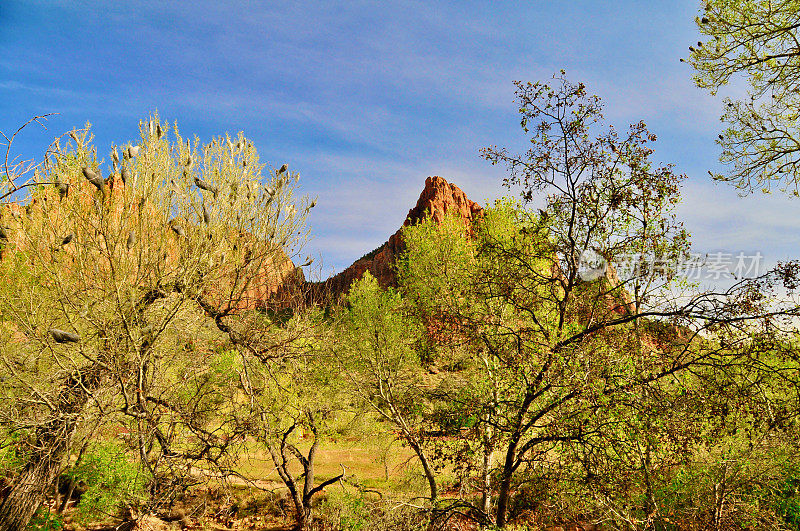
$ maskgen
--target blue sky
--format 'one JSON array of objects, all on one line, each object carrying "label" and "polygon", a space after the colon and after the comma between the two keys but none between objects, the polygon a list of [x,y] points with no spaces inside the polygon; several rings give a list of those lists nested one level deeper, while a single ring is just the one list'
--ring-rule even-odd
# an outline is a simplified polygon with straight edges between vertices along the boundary
[{"label": "blue sky", "polygon": [[39,158],[53,136],[90,121],[100,153],[136,137],[137,122],[155,110],[186,133],[208,140],[212,135],[242,131],[257,144],[262,159],[275,166],[286,162],[302,175],[303,191],[320,199],[310,220],[314,238],[307,250],[322,263],[322,276],[346,266],[387,239],[414,204],[428,175],[440,175],[460,186],[473,199],[482,203],[502,195],[503,168],[490,166],[477,155],[486,145],[524,146],[514,103],[512,80],[543,81],[560,69],[605,99],[607,120],[619,128],[643,119],[659,137],[655,157],[689,176],[679,212],[700,251],[762,252],[770,262],[797,256],[798,204],[780,195],[740,197],[729,185],[711,183],[706,170],[717,170],[720,102],[692,85],[690,68],[678,60],[699,37],[693,23],[700,1],[675,1],[381,2],[230,2],[199,0],[188,2],[120,2],[4,0],[0,3],[0,131],[10,133],[36,113],[58,112],[44,130],[29,128],[16,144],[16,155]]}]

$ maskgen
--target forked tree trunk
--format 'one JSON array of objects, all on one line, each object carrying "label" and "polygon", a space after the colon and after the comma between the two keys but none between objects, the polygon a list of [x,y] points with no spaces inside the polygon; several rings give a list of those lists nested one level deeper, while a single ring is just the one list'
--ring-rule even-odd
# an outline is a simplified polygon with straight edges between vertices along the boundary
[{"label": "forked tree trunk", "polygon": [[[315,486],[315,474],[314,469],[316,453],[319,445],[319,441],[313,413],[308,413],[314,439],[307,455],[303,455],[297,447],[287,442],[288,437],[298,425],[294,423],[289,429],[281,434],[279,445],[275,445],[268,435],[265,439],[266,446],[276,466],[276,472],[289,490],[289,494],[295,507],[295,524],[292,528],[293,531],[306,531],[313,521],[312,499],[314,495],[320,492],[326,487],[338,481],[344,477],[344,472]],[[298,483],[298,479],[293,474],[290,468],[292,455],[302,467],[303,484],[301,492]]]}]

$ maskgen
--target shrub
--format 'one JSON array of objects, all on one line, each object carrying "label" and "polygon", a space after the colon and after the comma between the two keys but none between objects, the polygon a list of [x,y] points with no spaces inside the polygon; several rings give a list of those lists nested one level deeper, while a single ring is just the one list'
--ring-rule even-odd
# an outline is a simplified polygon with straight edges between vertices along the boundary
[{"label": "shrub", "polygon": [[318,510],[319,517],[314,529],[328,531],[414,531],[430,528],[425,514],[412,506],[401,503],[392,503],[391,507],[381,500],[370,499],[363,494],[348,492],[332,488],[321,503]]},{"label": "shrub", "polygon": [[122,503],[135,505],[142,501],[146,493],[147,478],[136,465],[131,463],[123,448],[114,442],[103,442],[93,446],[78,464],[65,473],[75,483],[83,482],[86,491],[81,497],[77,508],[76,519],[83,521],[97,520],[116,513]]},{"label": "shrub", "polygon": [[784,522],[794,529],[800,529],[800,463],[790,463],[785,467],[779,484],[774,495],[776,512],[783,518]]},{"label": "shrub", "polygon": [[332,490],[327,495],[325,500],[321,504],[320,511],[335,529],[343,531],[358,531],[369,529],[369,510],[362,496],[338,490]]},{"label": "shrub", "polygon": [[14,432],[9,434],[4,433],[0,433],[0,440],[4,440],[5,444],[0,447],[0,476],[7,475],[11,475],[25,464],[27,456],[23,454],[19,441],[24,437],[18,432]]},{"label": "shrub", "polygon": [[64,523],[61,516],[50,512],[48,508],[43,506],[39,508],[39,509],[29,523],[27,529],[30,531],[60,531],[64,529]]}]

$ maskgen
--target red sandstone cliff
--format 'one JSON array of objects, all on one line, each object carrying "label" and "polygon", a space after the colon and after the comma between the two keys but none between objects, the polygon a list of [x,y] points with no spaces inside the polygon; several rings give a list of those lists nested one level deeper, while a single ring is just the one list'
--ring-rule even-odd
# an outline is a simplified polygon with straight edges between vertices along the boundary
[{"label": "red sandstone cliff", "polygon": [[[418,222],[429,214],[434,221],[441,222],[446,214],[456,215],[466,222],[470,222],[483,214],[483,208],[477,203],[469,199],[463,191],[455,185],[438,176],[433,176],[426,179],[424,188],[415,207],[410,209],[403,226]],[[361,278],[366,270],[370,272],[383,287],[396,285],[396,277],[392,266],[403,247],[401,234],[402,228],[396,232],[376,251],[358,260],[339,274],[316,286],[324,289],[337,298],[348,290],[353,281]]]}]

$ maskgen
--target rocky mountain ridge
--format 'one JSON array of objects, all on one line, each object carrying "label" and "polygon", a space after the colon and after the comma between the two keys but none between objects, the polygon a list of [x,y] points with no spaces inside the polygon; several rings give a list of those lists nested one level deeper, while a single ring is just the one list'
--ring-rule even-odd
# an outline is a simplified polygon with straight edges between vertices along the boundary
[{"label": "rocky mountain ridge", "polygon": [[[376,278],[383,287],[396,286],[397,280],[393,266],[403,247],[401,227],[382,245],[372,252],[359,259],[344,270],[321,283],[314,283],[311,290],[316,300],[323,291],[336,300],[345,294],[353,282],[361,278],[367,270]],[[416,223],[429,215],[435,222],[441,222],[446,215],[454,215],[463,220],[465,224],[481,217],[484,210],[482,206],[468,198],[459,187],[439,176],[431,176],[426,179],[424,187],[415,206],[410,209],[403,226]]]}]

